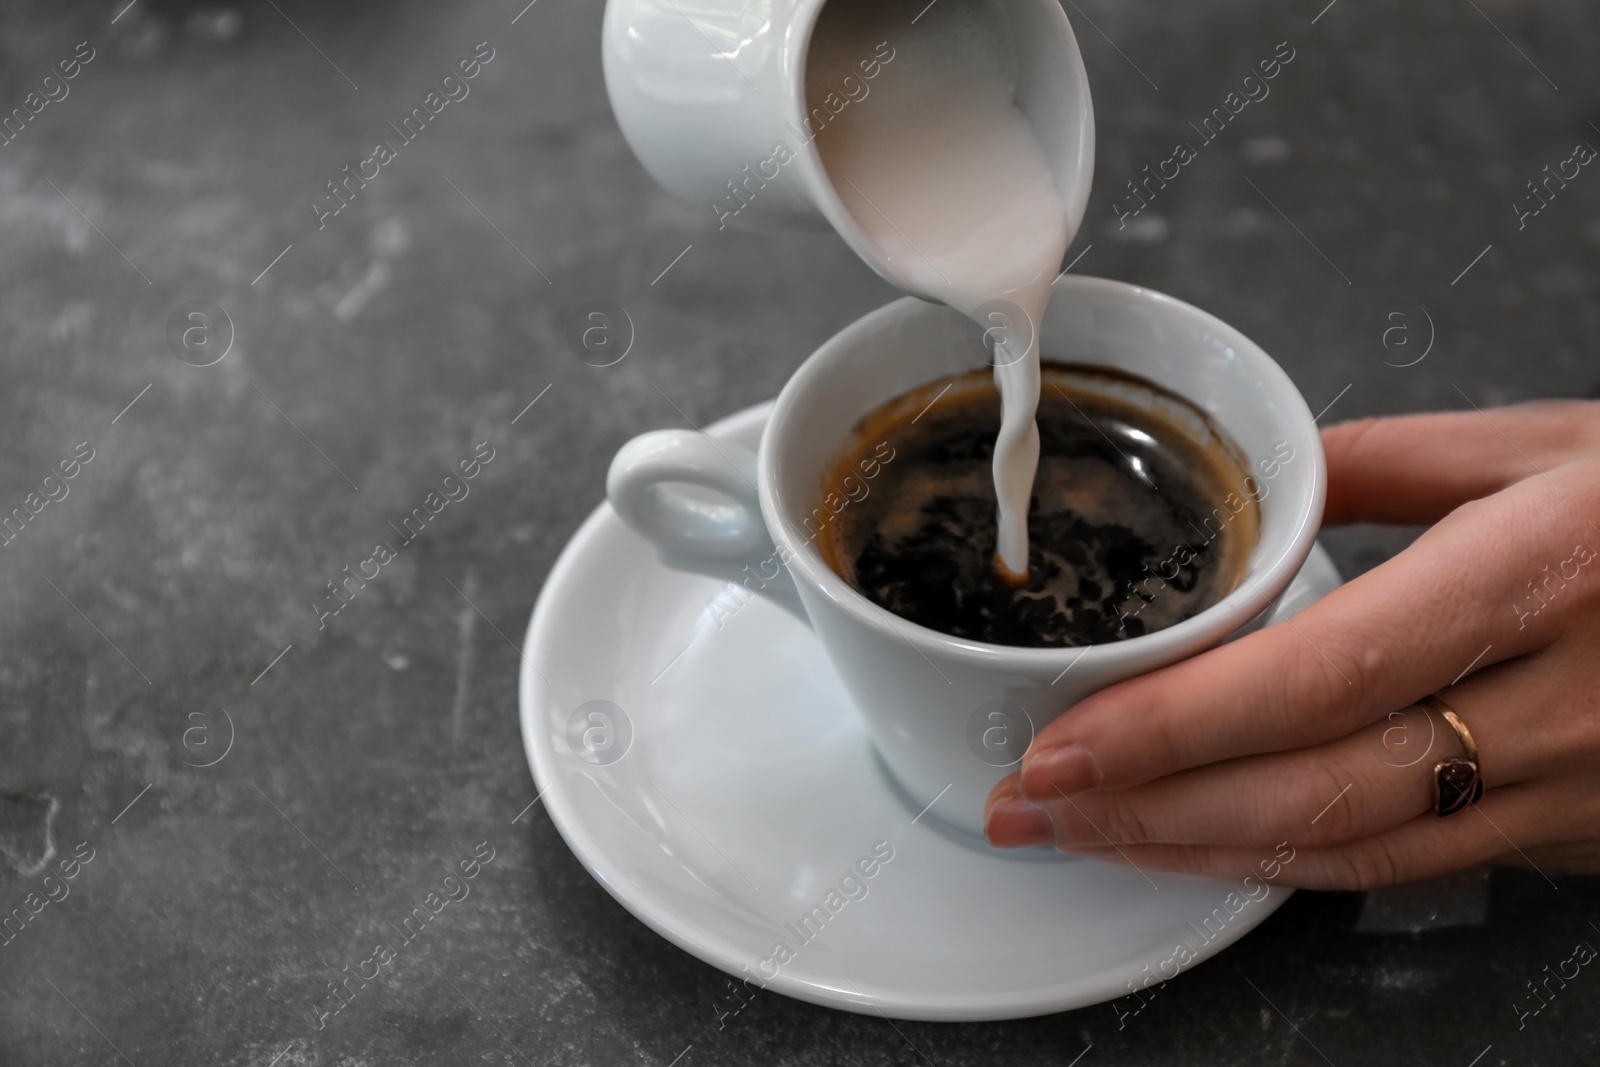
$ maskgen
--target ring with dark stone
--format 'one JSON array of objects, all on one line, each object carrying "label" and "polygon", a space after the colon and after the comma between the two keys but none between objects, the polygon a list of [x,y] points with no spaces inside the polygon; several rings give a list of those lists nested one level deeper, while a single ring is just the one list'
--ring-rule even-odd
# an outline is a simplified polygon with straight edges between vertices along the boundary
[{"label": "ring with dark stone", "polygon": [[1442,818],[1454,814],[1479,801],[1483,795],[1484,787],[1477,763],[1472,760],[1458,757],[1442,761],[1435,766],[1434,808],[1437,815]]}]

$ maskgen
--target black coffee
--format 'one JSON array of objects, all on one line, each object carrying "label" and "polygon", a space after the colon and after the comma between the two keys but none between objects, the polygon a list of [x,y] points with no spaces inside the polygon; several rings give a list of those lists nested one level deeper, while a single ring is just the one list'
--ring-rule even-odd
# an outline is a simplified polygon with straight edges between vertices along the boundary
[{"label": "black coffee", "polygon": [[992,468],[993,444],[1000,425],[1000,399],[987,370],[932,383],[885,405],[861,421],[854,446],[840,458],[826,483],[818,541],[830,566],[872,601],[901,617],[950,635],[1009,646],[1070,647],[1117,641],[1172,626],[1217,602],[1240,584],[1259,528],[1255,483],[1218,434],[1207,447],[1163,418],[1116,397],[1117,388],[1159,393],[1203,421],[1197,412],[1149,383],[1096,370],[1046,363],[1037,420],[1042,449],[1029,512],[1029,573],[1024,584],[1012,584],[996,569],[997,507]]}]

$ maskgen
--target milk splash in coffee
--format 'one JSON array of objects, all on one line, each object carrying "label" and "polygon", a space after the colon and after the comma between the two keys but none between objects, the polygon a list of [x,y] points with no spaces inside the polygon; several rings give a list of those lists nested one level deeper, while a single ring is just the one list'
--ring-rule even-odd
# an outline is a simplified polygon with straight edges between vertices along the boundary
[{"label": "milk splash in coffee", "polygon": [[[895,70],[872,86],[871,97],[841,111],[815,139],[821,159],[848,212],[919,295],[934,296],[976,321],[996,343],[993,361],[1003,414],[992,461],[998,509],[997,565],[1009,578],[1025,578],[1028,571],[1027,513],[1040,453],[1035,419],[1041,381],[1037,335],[1051,286],[1070,239],[1067,211],[1036,133],[1014,100],[1012,49],[992,0],[951,0],[928,7],[912,25],[903,4],[833,0],[818,18],[807,60],[808,104],[817,107],[878,41],[893,41],[897,57]],[[1015,306],[1026,322],[1006,322],[990,307],[1001,300]]]}]

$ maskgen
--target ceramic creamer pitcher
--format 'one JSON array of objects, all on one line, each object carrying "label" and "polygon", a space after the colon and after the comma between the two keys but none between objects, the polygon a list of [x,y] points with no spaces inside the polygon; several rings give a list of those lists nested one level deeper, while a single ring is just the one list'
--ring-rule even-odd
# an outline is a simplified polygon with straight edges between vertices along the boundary
[{"label": "ceramic creamer pitcher", "polygon": [[[825,0],[609,0],[604,16],[603,63],[608,92],[622,132],[643,165],[664,187],[706,212],[717,225],[762,228],[826,220],[878,274],[901,289],[929,299],[939,298],[914,286],[847,211],[812,142],[844,107],[865,106],[874,79],[894,76],[894,55],[914,37],[921,14],[910,4],[903,35],[865,44],[851,79],[811,100],[806,97],[807,48]],[[1089,87],[1076,39],[1058,0],[933,0],[944,3],[988,3],[998,15],[1011,46],[1016,103],[1032,125],[1051,165],[1072,232],[1082,221],[1092,178],[1094,133]],[[877,0],[831,0],[838,4]]]}]

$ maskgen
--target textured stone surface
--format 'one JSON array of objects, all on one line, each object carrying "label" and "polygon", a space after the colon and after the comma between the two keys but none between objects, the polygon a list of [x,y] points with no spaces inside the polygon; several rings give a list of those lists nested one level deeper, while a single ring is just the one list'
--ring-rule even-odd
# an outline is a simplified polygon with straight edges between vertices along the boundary
[{"label": "textured stone surface", "polygon": [[[1109,1006],[1003,1026],[896,1025],[764,995],[719,1032],[712,1009],[724,979],[634,921],[581,869],[538,806],[511,824],[534,796],[516,726],[515,649],[545,573],[601,492],[608,456],[638,430],[708,420],[771,395],[816,343],[893,295],[830,234],[738,235],[658,192],[627,151],[602,93],[596,1],[398,3],[190,5],[114,0],[83,5],[11,3],[0,17],[0,109],[16,107],[85,39],[96,55],[0,156],[0,511],[10,512],[84,442],[94,455],[0,556],[0,910],[20,907],[83,841],[89,860],[0,953],[0,1064],[672,1064],[795,1064],[1061,1064],[1093,1045],[1082,1064],[1471,1064],[1593,1062],[1600,981],[1586,971],[1519,1032],[1513,1002],[1595,931],[1596,883],[1497,871],[1483,925],[1400,934],[1357,932],[1359,897],[1304,893],[1199,974],[1173,983],[1123,1029]],[[1264,344],[1328,418],[1597,393],[1600,174],[1586,172],[1519,233],[1511,205],[1527,181],[1599,133],[1593,78],[1600,11],[1579,1],[1406,5],[1297,2],[1070,3],[1096,92],[1100,162],[1078,270],[1152,285],[1219,314]],[[483,841],[495,858],[377,985],[318,1032],[311,1003]],[[495,50],[481,76],[319,233],[309,202],[484,40]],[[1112,202],[1286,38],[1294,61],[1141,215],[1119,231]],[[319,630],[313,605],[483,440],[495,459],[351,604]],[[625,306],[639,334],[628,360],[603,370],[575,360],[563,337],[570,308],[598,298]],[[225,308],[237,335],[228,356],[210,368],[181,363],[166,343],[168,315],[190,299]],[[1438,334],[1424,362],[1395,369],[1369,319],[1395,293],[1424,306]],[[1405,544],[1411,532],[1355,529],[1327,537],[1346,570],[1370,568]]]}]

